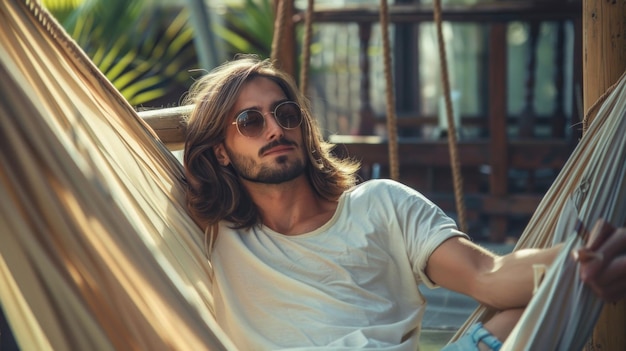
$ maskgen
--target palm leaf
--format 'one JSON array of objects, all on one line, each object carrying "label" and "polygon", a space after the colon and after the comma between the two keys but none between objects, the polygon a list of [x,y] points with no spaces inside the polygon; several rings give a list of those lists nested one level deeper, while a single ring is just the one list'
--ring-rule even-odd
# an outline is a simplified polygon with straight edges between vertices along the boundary
[{"label": "palm leaf", "polygon": [[225,24],[216,28],[217,33],[222,37],[227,44],[231,55],[238,53],[252,53],[257,54],[263,57],[269,57],[271,50],[273,31],[274,16],[272,4],[267,0],[253,1],[255,0],[246,0],[245,3],[239,6],[230,6],[223,19]]},{"label": "palm leaf", "polygon": [[193,31],[188,24],[188,13],[180,9],[171,9],[153,5],[152,1],[132,0],[107,0],[75,1],[71,8],[61,0],[47,0],[51,12],[56,16],[55,9],[66,9],[57,18],[97,66],[132,105],[144,104],[150,101],[145,99],[156,99],[169,93],[174,89],[186,90],[189,79],[185,72],[198,66],[193,43]]}]

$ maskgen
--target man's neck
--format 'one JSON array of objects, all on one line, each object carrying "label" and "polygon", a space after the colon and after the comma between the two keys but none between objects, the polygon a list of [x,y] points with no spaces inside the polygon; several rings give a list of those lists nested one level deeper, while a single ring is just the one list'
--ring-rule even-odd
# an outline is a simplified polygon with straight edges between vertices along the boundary
[{"label": "man's neck", "polygon": [[311,232],[326,223],[332,217],[337,206],[337,201],[329,201],[319,196],[314,190],[304,175],[289,182],[274,185],[270,184],[247,183],[246,187],[251,196],[253,201],[259,209],[261,216],[264,225],[280,233],[287,235],[297,235]]}]

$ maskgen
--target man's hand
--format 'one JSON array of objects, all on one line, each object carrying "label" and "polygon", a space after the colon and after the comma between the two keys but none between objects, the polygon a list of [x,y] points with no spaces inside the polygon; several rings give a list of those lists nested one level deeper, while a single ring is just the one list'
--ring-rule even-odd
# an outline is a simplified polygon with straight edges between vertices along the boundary
[{"label": "man's hand", "polygon": [[626,227],[621,227],[616,229],[605,221],[601,219],[596,222],[591,232],[586,247],[575,252],[575,256],[580,263],[580,273],[582,281],[590,286],[597,295],[603,299],[610,302],[614,302],[626,297]]}]

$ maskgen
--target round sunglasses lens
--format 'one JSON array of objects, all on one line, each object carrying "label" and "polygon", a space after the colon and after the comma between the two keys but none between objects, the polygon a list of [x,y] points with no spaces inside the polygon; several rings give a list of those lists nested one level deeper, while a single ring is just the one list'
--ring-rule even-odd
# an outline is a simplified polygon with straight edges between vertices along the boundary
[{"label": "round sunglasses lens", "polygon": [[239,130],[242,134],[246,136],[253,137],[258,135],[262,132],[264,125],[264,117],[259,112],[250,110],[242,112],[237,118],[237,126]]},{"label": "round sunglasses lens", "polygon": [[302,120],[302,116],[300,108],[296,103],[291,102],[287,102],[282,104],[277,107],[275,112],[276,118],[279,123],[283,128],[288,129],[292,129],[297,127],[301,124]]}]

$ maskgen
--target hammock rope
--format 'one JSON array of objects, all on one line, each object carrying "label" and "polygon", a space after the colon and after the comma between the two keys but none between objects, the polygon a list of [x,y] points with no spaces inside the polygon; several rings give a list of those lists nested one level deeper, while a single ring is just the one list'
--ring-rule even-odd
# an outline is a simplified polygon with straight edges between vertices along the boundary
[{"label": "hammock rope", "polygon": [[381,9],[379,14],[380,18],[383,48],[383,59],[385,80],[386,110],[387,118],[386,118],[388,142],[388,152],[390,164],[390,178],[398,181],[400,176],[399,167],[397,125],[395,109],[395,101],[393,87],[390,41],[389,36],[389,14],[387,0],[381,0],[380,5]]},{"label": "hammock rope", "polygon": [[455,121],[453,117],[453,107],[451,97],[448,69],[445,44],[442,27],[442,17],[441,0],[434,0],[434,20],[436,25],[440,62],[442,87],[444,93],[446,114],[448,130],[447,134],[451,167],[453,179],[453,183],[458,220],[461,231],[466,232],[468,228],[466,218],[466,211],[463,193],[463,180],[460,167],[460,159],[458,151]]}]

